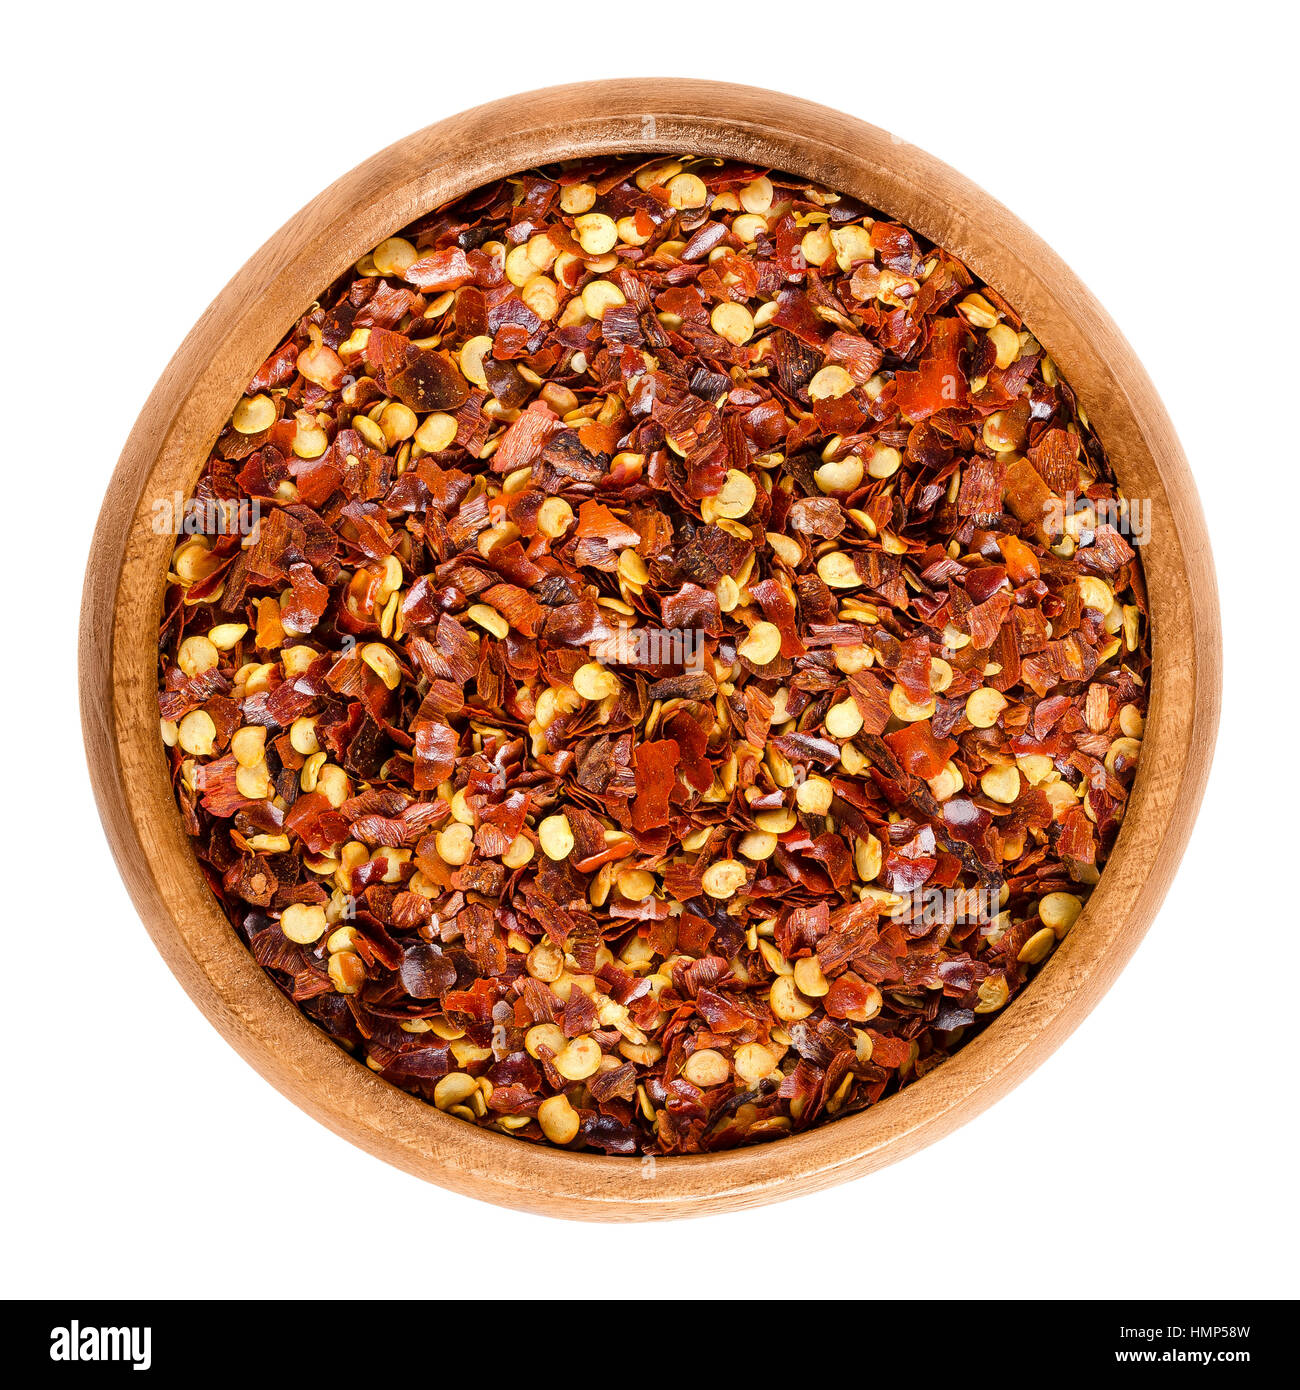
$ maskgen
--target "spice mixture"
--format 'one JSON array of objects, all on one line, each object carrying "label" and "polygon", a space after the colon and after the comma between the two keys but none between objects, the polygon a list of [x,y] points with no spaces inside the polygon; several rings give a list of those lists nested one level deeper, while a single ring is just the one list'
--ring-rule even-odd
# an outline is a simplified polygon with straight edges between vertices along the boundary
[{"label": "spice mixture", "polygon": [[1117,834],[1139,754],[1149,674],[1145,593],[1121,498],[1082,407],[1015,310],[947,253],[857,202],[790,175],[682,156],[639,163],[605,160],[521,174],[457,200],[373,249],[309,311],[256,373],[214,446],[188,513],[215,522],[178,539],[161,633],[160,714],[181,813],[215,893],[256,959],[303,1012],[381,1076],[469,1122],[533,1140],[614,1154],[701,1152],[769,1139],[863,1109],[937,1066],[1012,999],[1073,925]]}]

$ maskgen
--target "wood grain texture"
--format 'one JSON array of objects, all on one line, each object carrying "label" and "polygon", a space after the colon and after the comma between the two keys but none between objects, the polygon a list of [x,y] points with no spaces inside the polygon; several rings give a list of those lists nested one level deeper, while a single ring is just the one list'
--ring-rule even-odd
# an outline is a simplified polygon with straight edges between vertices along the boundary
[{"label": "wood grain texture", "polygon": [[[92,781],[111,848],[140,915],[173,972],[213,1024],[273,1085],[336,1132],[411,1173],[471,1196],[557,1216],[622,1221],[695,1215],[782,1199],[872,1171],[944,1135],[1005,1093],[1051,1053],[1092,1008],[1130,956],[1153,918],[1185,847],[1208,773],[1219,713],[1221,648],[1214,568],[1195,485],[1164,409],[1132,350],[1084,286],[1043,243],[994,200],[943,164],[877,128],[815,104],[750,88],[674,79],[640,79],[552,88],[479,107],[429,127],[383,150],[323,192],[258,251],[213,303],[171,361],[127,441],[104,502],[86,575],[80,636],[82,717]],[[865,200],[951,250],[1014,305],[1075,387],[1129,497],[1151,500],[1151,540],[1142,550],[1153,618],[1153,695],[1139,771],[1118,845],[1082,917],[1034,981],[995,1023],[944,1065],[877,1107],[800,1136],[722,1155],[641,1162],[543,1149],[463,1123],[384,1083],[309,1023],[256,966],[207,888],[174,805],[158,731],[156,638],[172,538],[151,531],[152,500],[190,491],[226,418],[255,369],[322,289],[376,243],[436,205],[504,174],[560,158],[607,153],[677,151],[722,155],[790,170]]]}]

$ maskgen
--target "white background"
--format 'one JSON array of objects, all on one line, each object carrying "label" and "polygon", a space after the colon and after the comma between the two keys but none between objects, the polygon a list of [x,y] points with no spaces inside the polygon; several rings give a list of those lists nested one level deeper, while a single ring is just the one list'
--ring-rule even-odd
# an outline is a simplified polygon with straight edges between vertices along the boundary
[{"label": "white background", "polygon": [[[811,1261],[818,1293],[869,1297],[886,1287],[911,1296],[1296,1296],[1296,987],[1296,703],[1296,329],[1294,10],[1280,5],[1037,5],[1000,11],[981,5],[693,5],[688,25],[660,5],[285,5],[34,5],[6,23],[4,279],[6,496],[0,514],[5,569],[3,1043],[4,1293],[11,1295],[332,1296],[340,1281],[328,1233],[391,1255],[383,1290],[452,1297],[499,1286],[503,1252],[544,1250],[560,1284],[581,1271],[583,1296],[684,1294],[723,1249],[725,1270],[751,1296],[777,1297]],[[737,80],[824,101],[894,131],[971,176],[1052,244],[1105,304],[1144,361],[1180,432],[1209,517],[1222,591],[1226,668],[1223,726],[1205,805],[1177,882],[1137,957],[1075,1036],[1018,1090],[954,1135],[885,1173],[787,1204],[679,1225],[583,1228],[495,1209],[427,1186],[364,1155],[299,1112],[238,1059],[182,993],[142,929],[108,855],[86,779],[75,697],[75,637],[83,567],[101,496],[132,421],[182,336],[248,255],[327,183],[391,140],[467,106],[553,81],[660,73]],[[282,1181],[323,1214],[327,1236],[296,1234],[280,1203],[259,1196]]]}]

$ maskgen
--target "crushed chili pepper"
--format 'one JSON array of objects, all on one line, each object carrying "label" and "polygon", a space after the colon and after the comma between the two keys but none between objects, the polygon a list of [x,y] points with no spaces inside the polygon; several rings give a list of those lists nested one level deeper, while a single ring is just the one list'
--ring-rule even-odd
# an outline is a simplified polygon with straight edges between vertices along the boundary
[{"label": "crushed chili pepper", "polygon": [[1150,664],[1142,573],[1104,451],[1068,385],[1012,308],[947,252],[849,198],[775,171],[675,157],[591,162],[522,173],[438,209],[367,255],[310,310],[256,373],[218,439],[192,500],[199,516],[254,521],[183,534],[175,551],[161,635],[160,712],[180,809],[213,889],[255,958],[308,1017],[387,1080],[476,1125],[607,1154],[696,1153],[769,1139],[865,1108],[938,1065],[1002,1009],[1075,922],[1115,840],[1140,750]]}]

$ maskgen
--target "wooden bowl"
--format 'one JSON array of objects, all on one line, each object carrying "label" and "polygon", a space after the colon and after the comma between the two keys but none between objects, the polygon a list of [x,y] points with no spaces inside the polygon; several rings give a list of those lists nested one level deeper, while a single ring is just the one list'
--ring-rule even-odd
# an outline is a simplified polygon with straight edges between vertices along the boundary
[{"label": "wooden bowl", "polygon": [[[1096,1004],[1150,925],[1185,846],[1208,772],[1220,702],[1220,634],[1213,563],[1195,486],[1166,413],[1132,350],[1084,286],[1039,239],[989,196],[937,160],[872,126],[816,104],[741,86],[656,78],[557,87],[492,103],[439,122],[385,149],[325,190],[257,252],[219,296],[173,357],[128,439],[104,502],[86,575],[80,637],[82,718],[95,795],[117,863],[142,918],[169,966],[204,1013],[254,1067],[304,1110],[368,1151],[422,1178],[495,1203],[573,1218],[623,1220],[696,1215],[790,1197],[872,1171],[942,1136],[1001,1096],[1047,1057]],[[255,369],[320,292],[373,245],[444,201],[506,174],[567,157],[676,150],[730,157],[794,172],[859,197],[952,251],[1017,308],[1077,391],[1128,495],[1151,503],[1151,539],[1143,550],[1153,638],[1152,696],[1140,767],[1118,844],[1082,917],[1036,978],[999,1019],[942,1066],[873,1108],[801,1135],[738,1151],[649,1162],[547,1149],[463,1123],[381,1080],[302,1016],[253,961],[204,881],[169,788],[156,707],[157,634],[172,538],[151,529],[153,499],[188,495],[226,418]]]}]

